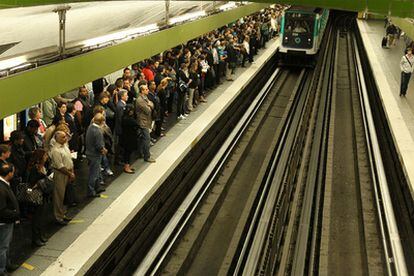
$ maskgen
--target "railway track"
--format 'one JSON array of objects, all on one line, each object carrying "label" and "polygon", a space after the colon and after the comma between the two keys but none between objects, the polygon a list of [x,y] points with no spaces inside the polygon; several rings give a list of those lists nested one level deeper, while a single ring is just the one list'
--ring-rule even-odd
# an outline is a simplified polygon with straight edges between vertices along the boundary
[{"label": "railway track", "polygon": [[[135,271],[135,275],[185,274],[192,275],[315,275],[319,274],[386,275],[409,275],[405,259],[413,238],[410,232],[409,209],[398,203],[397,210],[404,213],[399,219],[395,218],[396,197],[389,184],[400,181],[385,171],[384,166],[390,160],[384,160],[384,142],[377,137],[379,117],[377,107],[371,110],[372,95],[366,92],[369,76],[358,49],[357,36],[354,29],[354,16],[340,13],[328,27],[315,69],[298,71],[282,69],[271,70],[262,78],[263,88],[252,100],[234,128],[222,127],[227,134],[214,154],[205,148],[210,157],[201,172],[202,163],[193,159],[200,176],[185,174],[185,190],[179,183],[181,199],[178,207],[168,209],[169,219],[164,218],[153,233],[146,229],[147,240],[141,236],[131,246],[136,248],[144,244],[145,250],[127,250],[129,258],[120,255],[123,266],[112,271]],[[401,244],[400,229],[402,229],[407,243]],[[189,172],[192,163],[188,161]],[[138,237],[142,231],[133,234]]]},{"label": "railway track", "polygon": [[[135,273],[136,275],[165,273],[172,274],[178,274],[187,273],[195,275],[204,274],[213,275],[218,273],[221,268],[221,264],[227,255],[226,252],[233,238],[242,234],[237,224],[247,219],[247,215],[254,204],[254,196],[261,187],[261,182],[256,180],[261,172],[261,164],[265,164],[269,149],[283,130],[283,125],[290,106],[295,103],[295,95],[302,92],[308,73],[303,70],[301,73],[278,70],[270,79],[256,99],[252,106],[219,152],[217,159],[222,161],[221,166],[213,165],[196,185],[211,192],[204,194],[196,199],[200,203],[195,216],[188,218],[188,224],[179,226],[185,233],[174,234],[181,237],[177,244],[168,245],[171,250],[162,254],[166,256],[175,256],[164,260],[159,257],[148,255]],[[158,249],[166,244],[153,247],[155,252],[159,254]],[[220,248],[217,248],[217,236],[220,236]],[[159,239],[161,243],[166,240],[165,237]],[[198,263],[202,265],[192,265]],[[190,195],[191,200],[195,201]]]},{"label": "railway track", "polygon": [[[303,71],[282,121],[265,115],[257,116],[224,166],[207,196],[202,200],[196,216],[191,218],[185,229],[164,259],[150,270],[141,265],[136,274],[241,275],[316,275],[320,274],[385,275],[407,275],[405,260],[389,192],[366,88],[351,17],[342,15],[337,17],[325,38],[327,42],[321,51],[320,62],[313,72]],[[263,109],[272,114],[277,105],[264,105]],[[282,92],[290,88],[275,84]],[[271,132],[270,124],[277,131]]]}]

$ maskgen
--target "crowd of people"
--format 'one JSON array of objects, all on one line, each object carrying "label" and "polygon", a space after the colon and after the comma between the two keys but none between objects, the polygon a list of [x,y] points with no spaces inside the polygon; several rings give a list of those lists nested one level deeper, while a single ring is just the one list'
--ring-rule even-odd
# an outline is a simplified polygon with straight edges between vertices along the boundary
[{"label": "crowd of people", "polygon": [[70,186],[77,178],[76,168],[86,161],[89,169],[87,188],[88,197],[98,197],[105,189],[105,177],[114,175],[112,168],[117,165],[121,165],[125,173],[134,174],[135,170],[131,165],[134,152],[148,163],[156,162],[150,151],[151,146],[164,136],[166,118],[174,115],[176,120],[185,120],[197,106],[206,102],[208,91],[213,89],[224,81],[233,81],[233,77],[238,67],[244,67],[247,62],[252,63],[259,49],[266,47],[266,43],[278,33],[282,6],[277,6],[243,18],[238,21],[206,34],[124,69],[121,76],[113,83],[109,84],[105,78],[94,80],[91,91],[85,86],[80,87],[75,98],[57,96],[42,103],[41,108],[37,106],[30,108],[28,114],[30,118],[24,130],[11,132],[10,143],[0,145],[0,275],[15,268],[9,264],[7,254],[13,231],[13,225],[25,216],[32,219],[32,242],[34,246],[43,246],[47,241],[44,218],[46,202],[52,202],[55,222],[61,225],[67,225],[71,218],[67,216],[67,209],[63,202]]},{"label": "crowd of people", "polygon": [[382,47],[385,48],[390,48],[395,46],[397,42],[400,38],[402,33],[402,31],[399,27],[394,24],[386,17],[385,22],[385,27],[386,31],[385,36],[383,40]]}]

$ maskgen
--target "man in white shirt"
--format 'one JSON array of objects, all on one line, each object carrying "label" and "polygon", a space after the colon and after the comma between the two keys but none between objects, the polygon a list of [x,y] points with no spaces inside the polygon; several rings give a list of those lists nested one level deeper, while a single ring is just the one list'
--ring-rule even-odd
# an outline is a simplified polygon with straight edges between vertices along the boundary
[{"label": "man in white shirt", "polygon": [[402,57],[400,62],[401,76],[401,81],[400,96],[404,96],[405,97],[408,87],[408,86],[414,66],[414,57],[412,53],[412,49],[408,48],[406,54]]},{"label": "man in white shirt", "polygon": [[50,152],[51,164],[53,169],[54,175],[53,179],[54,181],[53,202],[54,212],[55,218],[57,223],[61,225],[66,225],[70,219],[65,216],[66,210],[63,202],[67,184],[74,181],[75,177],[73,166],[72,156],[70,151],[67,145],[68,138],[65,132],[61,131],[57,131],[55,134],[55,138],[56,142],[53,146]]}]

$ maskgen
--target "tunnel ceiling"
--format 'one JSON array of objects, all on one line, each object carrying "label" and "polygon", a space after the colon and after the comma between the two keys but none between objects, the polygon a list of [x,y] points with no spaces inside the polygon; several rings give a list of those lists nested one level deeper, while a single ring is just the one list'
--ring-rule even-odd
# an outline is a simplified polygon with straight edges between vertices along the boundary
[{"label": "tunnel ceiling", "polygon": [[[249,0],[254,2],[271,3],[282,3],[300,5],[314,6],[331,8],[354,11],[364,11],[365,9],[372,13],[387,14],[389,13],[393,16],[414,18],[414,0],[293,0],[295,1],[287,0],[280,1],[270,0]],[[83,2],[89,2],[91,1],[75,0],[70,1],[66,0],[0,0],[0,8],[17,7],[39,5],[64,3]]]}]

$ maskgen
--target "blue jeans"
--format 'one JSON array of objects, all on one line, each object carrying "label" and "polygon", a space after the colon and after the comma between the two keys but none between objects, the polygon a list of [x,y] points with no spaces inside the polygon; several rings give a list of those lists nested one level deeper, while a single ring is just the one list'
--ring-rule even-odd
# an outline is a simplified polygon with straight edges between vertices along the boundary
[{"label": "blue jeans", "polygon": [[144,160],[148,160],[150,157],[150,145],[151,139],[149,129],[143,128],[142,127],[142,131],[143,135],[141,136],[141,140],[139,144],[140,148],[140,152],[143,154]]},{"label": "blue jeans", "polygon": [[105,171],[109,169],[110,169],[110,164],[108,159],[106,155],[103,155],[102,158],[102,164],[101,162],[102,167]]},{"label": "blue jeans", "polygon": [[88,191],[88,195],[95,195],[96,193],[95,189],[96,187],[97,182],[101,179],[102,179],[101,174],[101,169],[100,171],[101,166],[102,156],[87,156],[87,158],[89,162],[89,170]]},{"label": "blue jeans", "polygon": [[12,223],[5,223],[7,224],[0,225],[0,273],[6,273],[6,267],[8,263],[8,259],[9,249],[12,238],[14,224]]}]

